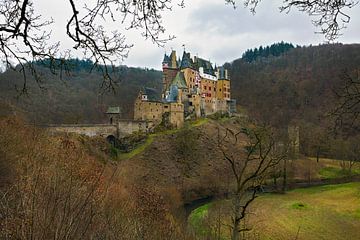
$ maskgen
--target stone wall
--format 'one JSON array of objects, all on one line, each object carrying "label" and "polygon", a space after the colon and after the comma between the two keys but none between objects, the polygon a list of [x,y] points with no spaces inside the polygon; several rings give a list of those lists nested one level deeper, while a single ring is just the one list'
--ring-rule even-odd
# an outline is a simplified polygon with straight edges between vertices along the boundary
[{"label": "stone wall", "polygon": [[184,105],[181,103],[171,103],[167,104],[164,104],[164,111],[166,111],[166,106],[169,106],[170,120],[170,124],[175,127],[178,128],[182,127],[184,123]]},{"label": "stone wall", "polygon": [[184,120],[184,105],[181,103],[166,103],[150,101],[143,101],[138,99],[135,103],[134,108],[134,121],[151,121],[154,126],[159,124],[162,122],[164,113],[168,113],[169,119],[168,119],[170,124],[175,127],[179,127],[183,126]]},{"label": "stone wall", "polygon": [[163,107],[163,103],[160,102],[144,101],[138,99],[135,101],[134,110],[134,120],[138,120],[137,121],[141,120],[145,121],[146,120],[155,122],[159,123],[162,121]]},{"label": "stone wall", "polygon": [[121,138],[131,134],[138,131],[147,132],[151,132],[155,125],[153,122],[149,121],[120,120],[116,124],[76,124],[68,125],[70,124],[55,125],[45,126],[51,132],[57,132],[74,133],[89,136],[91,137],[96,136],[104,137],[105,138],[111,135],[117,138]]},{"label": "stone wall", "polygon": [[229,112],[229,108],[228,101],[226,100],[217,100],[216,104],[217,112],[225,113]]},{"label": "stone wall", "polygon": [[118,133],[118,137],[121,138],[131,134],[135,132],[141,131],[142,132],[151,132],[152,130],[155,126],[154,122],[148,121],[143,121],[125,120],[121,120],[117,122]]},{"label": "stone wall", "polygon": [[63,124],[59,125],[53,125],[47,126],[47,129],[51,132],[58,132],[75,133],[92,137],[93,136],[98,136],[105,137],[105,138],[110,135],[112,135],[116,137],[118,136],[117,131],[118,130],[116,125],[106,124]]}]

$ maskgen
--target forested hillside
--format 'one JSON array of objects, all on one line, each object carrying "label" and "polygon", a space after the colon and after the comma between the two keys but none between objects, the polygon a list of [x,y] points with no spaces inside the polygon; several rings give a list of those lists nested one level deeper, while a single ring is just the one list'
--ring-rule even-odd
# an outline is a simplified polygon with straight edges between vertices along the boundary
[{"label": "forested hillside", "polygon": [[279,56],[270,56],[266,58],[260,58],[250,63],[243,59],[238,59],[227,65],[231,70],[232,97],[237,98],[237,103],[247,109],[250,115],[279,127],[285,126],[292,121],[303,121],[315,124],[319,124],[326,120],[325,116],[336,106],[337,102],[335,93],[344,82],[342,77],[345,70],[352,75],[360,65],[360,44],[349,45],[335,44],[333,45],[325,45],[293,48]]},{"label": "forested hillside", "polygon": [[14,111],[23,116],[28,120],[37,124],[52,123],[101,123],[106,121],[105,112],[108,106],[121,106],[124,118],[132,118],[134,100],[142,87],[161,88],[161,72],[154,70],[135,68],[130,68],[125,66],[119,67],[119,71],[114,78],[118,83],[115,88],[115,92],[102,92],[101,85],[103,78],[99,72],[94,71],[89,73],[91,63],[85,61],[73,60],[70,74],[64,73],[62,79],[57,75],[53,75],[47,68],[39,66],[40,70],[43,75],[40,85],[29,75],[27,82],[28,95],[22,95],[16,90],[16,86],[21,88],[23,83],[23,78],[21,74],[10,70],[0,75],[0,114],[6,114]]},{"label": "forested hillside", "polygon": [[279,42],[281,43],[275,43],[269,46],[263,47],[262,45],[258,48],[250,49],[246,50],[242,57],[243,60],[249,63],[261,58],[267,58],[271,56],[279,56],[290,50],[294,48],[293,44],[289,43]]},{"label": "forested hillside", "polygon": [[[280,43],[246,51],[242,58],[226,64],[230,69],[232,97],[236,99],[238,104],[246,109],[251,116],[276,126],[281,127],[287,126],[290,121],[300,121],[318,125],[324,124],[324,116],[334,108],[337,100],[334,93],[343,83],[342,76],[345,70],[352,74],[360,64],[360,45],[348,45],[336,44],[294,48],[291,43]],[[57,75],[52,74],[47,70],[43,70],[43,77],[44,81],[41,85],[44,89],[40,88],[33,78],[29,77],[27,83],[29,95],[16,98],[19,94],[15,89],[16,85],[21,87],[23,80],[21,74],[12,71],[8,71],[0,75],[0,96],[1,112],[7,113],[16,109],[19,114],[23,114],[28,120],[38,123],[77,123],[104,122],[106,118],[103,113],[108,106],[121,106],[124,114],[123,118],[132,118],[133,102],[140,88],[145,87],[151,87],[161,89],[161,71],[136,68],[120,67],[120,74],[115,78],[120,80],[115,92],[102,93],[100,87],[102,80],[102,74],[94,72],[89,75],[89,62],[74,60],[72,64],[72,71],[69,76],[65,75],[61,81]],[[256,58],[247,59],[255,53],[258,53]]]}]

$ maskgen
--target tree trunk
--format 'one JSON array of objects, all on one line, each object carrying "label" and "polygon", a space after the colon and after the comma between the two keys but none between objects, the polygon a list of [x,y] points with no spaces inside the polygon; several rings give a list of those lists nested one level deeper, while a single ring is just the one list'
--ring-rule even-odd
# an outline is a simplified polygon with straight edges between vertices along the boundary
[{"label": "tree trunk", "polygon": [[241,212],[241,208],[240,197],[237,193],[234,199],[234,218],[232,234],[231,240],[240,240],[240,230]]},{"label": "tree trunk", "polygon": [[319,148],[318,146],[316,155],[317,163],[319,163],[320,147]]},{"label": "tree trunk", "polygon": [[285,192],[287,188],[287,161],[288,160],[284,159],[283,174],[283,179],[282,192]]}]

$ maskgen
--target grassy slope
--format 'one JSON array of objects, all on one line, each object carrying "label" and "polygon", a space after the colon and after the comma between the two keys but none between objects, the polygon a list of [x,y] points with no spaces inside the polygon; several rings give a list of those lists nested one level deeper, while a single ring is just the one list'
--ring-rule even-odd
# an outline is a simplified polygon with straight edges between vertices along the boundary
[{"label": "grassy slope", "polygon": [[294,190],[284,195],[269,194],[259,197],[256,201],[252,208],[255,214],[251,221],[254,223],[254,228],[258,230],[261,239],[294,239],[299,229],[299,234],[298,239],[360,239],[360,183],[347,183],[349,184],[333,185]]},{"label": "grassy slope", "polygon": [[207,228],[202,225],[202,221],[206,216],[208,213],[209,208],[211,205],[211,203],[207,204],[205,204],[202,206],[194,210],[189,217],[189,222],[190,226],[196,226],[195,231],[202,236],[206,236],[208,230],[207,229]]},{"label": "grassy slope", "polygon": [[[348,170],[343,170],[341,167],[341,161],[334,159],[320,158],[318,163],[315,158],[310,157],[306,158],[307,157],[296,160],[289,161],[288,168],[289,166],[289,172],[290,178],[296,179],[298,181],[308,181],[309,173],[311,176],[311,180],[328,179],[332,179],[346,177],[350,174]],[[360,174],[360,164],[355,164],[352,169],[352,175]]]},{"label": "grassy slope", "polygon": [[[151,145],[153,142],[155,137],[156,137],[173,134],[179,131],[181,129],[172,129],[170,130],[163,131],[161,132],[157,132],[149,135],[145,143],[139,146],[130,152],[128,153],[120,153],[118,157],[118,160],[122,160],[129,159],[145,151],[147,147]],[[198,127],[208,122],[208,119],[204,118],[202,118],[195,121],[188,123],[191,129],[193,127]]]},{"label": "grassy slope", "polygon": [[[251,208],[250,223],[254,230],[250,234],[250,238],[256,235],[256,239],[269,239],[276,240],[295,239],[298,232],[298,239],[314,240],[319,239],[334,240],[341,239],[360,239],[360,183],[346,183],[348,184],[331,185],[293,190],[283,195],[277,194],[264,194],[257,198]],[[189,217],[189,223],[193,226],[199,234],[204,235],[204,231],[201,219],[206,215],[210,205],[206,205],[201,208],[195,210]],[[224,221],[228,221],[228,217]]]},{"label": "grassy slope", "polygon": [[[192,201],[197,199],[222,193],[227,188],[225,175],[227,164],[221,157],[221,153],[217,148],[216,142],[213,140],[217,135],[217,127],[225,125],[229,127],[235,126],[232,119],[228,121],[221,122],[221,125],[216,121],[209,119],[201,119],[193,122],[189,122],[187,127],[181,129],[159,132],[150,135],[148,141],[131,152],[119,155],[119,173],[127,183],[146,186],[155,186],[160,189],[164,189],[175,192],[180,195],[184,202]],[[179,147],[179,145],[186,147],[186,151]]]}]

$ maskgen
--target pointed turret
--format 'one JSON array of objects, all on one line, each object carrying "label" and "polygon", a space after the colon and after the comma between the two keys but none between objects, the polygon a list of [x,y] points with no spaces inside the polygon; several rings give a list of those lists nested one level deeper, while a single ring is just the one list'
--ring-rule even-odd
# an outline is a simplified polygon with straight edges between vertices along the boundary
[{"label": "pointed turret", "polygon": [[170,66],[168,67],[174,68],[178,68],[177,63],[176,55],[176,51],[174,50],[172,50],[172,52],[170,56]]},{"label": "pointed turret", "polygon": [[183,55],[181,62],[180,69],[191,68],[193,68],[193,62],[191,58],[190,53],[186,53],[184,50]]},{"label": "pointed turret", "polygon": [[166,54],[165,52],[164,57],[162,64],[163,68],[167,68],[170,67],[171,61],[170,62],[170,57],[166,55]]}]

